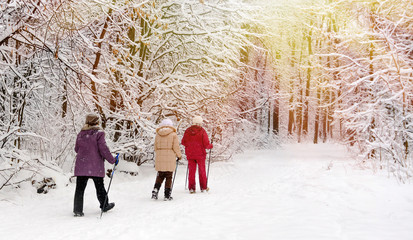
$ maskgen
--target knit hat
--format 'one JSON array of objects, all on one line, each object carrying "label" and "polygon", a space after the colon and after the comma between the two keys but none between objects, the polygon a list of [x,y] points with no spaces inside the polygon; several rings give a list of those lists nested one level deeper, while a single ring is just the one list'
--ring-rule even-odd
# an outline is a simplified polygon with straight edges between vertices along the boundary
[{"label": "knit hat", "polygon": [[89,125],[90,126],[98,125],[99,123],[99,117],[98,115],[94,113],[91,113],[86,115],[86,119],[85,123]]},{"label": "knit hat", "polygon": [[165,120],[164,118],[160,124],[160,127],[165,126],[169,126],[173,127],[173,123],[172,120],[168,119],[170,118],[165,118]]},{"label": "knit hat", "polygon": [[192,120],[193,124],[195,125],[199,125],[203,123],[203,120],[201,116],[195,116]]}]

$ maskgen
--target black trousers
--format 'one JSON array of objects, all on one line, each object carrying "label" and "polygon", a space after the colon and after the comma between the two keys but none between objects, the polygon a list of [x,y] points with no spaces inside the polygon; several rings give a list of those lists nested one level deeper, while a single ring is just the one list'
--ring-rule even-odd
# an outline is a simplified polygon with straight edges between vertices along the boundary
[{"label": "black trousers", "polygon": [[[74,199],[74,207],[73,211],[77,213],[83,212],[84,192],[88,182],[89,178],[93,179],[95,186],[96,190],[97,198],[100,204],[100,208],[101,208],[105,205],[106,205],[109,200],[106,198],[107,194],[104,185],[103,177],[78,176],[77,175],[76,183],[76,187]],[[105,197],[106,199],[106,204],[105,201]]]}]

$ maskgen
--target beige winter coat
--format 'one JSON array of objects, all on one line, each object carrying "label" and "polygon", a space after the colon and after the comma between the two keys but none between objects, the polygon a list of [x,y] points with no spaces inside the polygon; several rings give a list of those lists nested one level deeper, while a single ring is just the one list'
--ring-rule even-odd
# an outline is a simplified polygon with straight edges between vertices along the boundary
[{"label": "beige winter coat", "polygon": [[163,126],[156,130],[157,133],[155,139],[155,169],[158,171],[168,171],[172,172],[175,171],[176,163],[176,159],[177,157],[181,158],[182,156],[179,145],[178,137],[176,133],[176,128],[169,126]]}]

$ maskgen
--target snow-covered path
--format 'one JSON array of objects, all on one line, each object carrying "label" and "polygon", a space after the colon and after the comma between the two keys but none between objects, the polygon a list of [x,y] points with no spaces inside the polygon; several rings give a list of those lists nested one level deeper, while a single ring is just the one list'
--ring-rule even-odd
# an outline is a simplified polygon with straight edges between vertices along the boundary
[{"label": "snow-covered path", "polygon": [[184,189],[186,166],[179,166],[173,194],[174,200],[169,202],[149,200],[155,177],[155,170],[149,166],[140,167],[140,176],[133,177],[122,174],[115,175],[110,192],[110,200],[116,202],[116,207],[99,219],[99,211],[92,180],[90,181],[85,194],[85,218],[72,218],[72,207],[74,184],[54,190],[45,195],[38,195],[33,192],[18,196],[2,192],[0,204],[0,231],[1,239],[13,240],[18,239],[135,239],[143,240],[151,239],[235,239],[315,239],[382,240],[389,239],[406,240],[413,239],[413,189],[411,184],[399,184],[384,172],[374,174],[369,170],[362,170],[356,167],[343,147],[331,144],[309,145],[285,145],[280,150],[253,151],[236,156],[232,162],[211,164],[210,181],[211,192],[207,193],[188,194]]}]

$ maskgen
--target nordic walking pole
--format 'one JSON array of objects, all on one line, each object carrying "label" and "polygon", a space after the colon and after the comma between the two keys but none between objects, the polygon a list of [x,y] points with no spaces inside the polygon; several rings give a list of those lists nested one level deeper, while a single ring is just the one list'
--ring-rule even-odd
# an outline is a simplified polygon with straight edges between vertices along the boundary
[{"label": "nordic walking pole", "polygon": [[209,172],[210,166],[211,154],[211,150],[213,149],[210,149],[209,153],[208,168],[207,173],[206,186],[208,186]]},{"label": "nordic walking pole", "polygon": [[[206,186],[208,186],[209,172],[210,167],[211,155],[212,149],[213,148],[209,149],[209,153],[208,168],[207,173]],[[214,138],[214,129],[213,127],[211,141],[211,145],[212,145]]]},{"label": "nordic walking pole", "polygon": [[175,179],[178,166],[178,162],[179,160],[177,157],[176,163],[176,167],[175,172],[173,178],[173,180],[171,188],[171,194],[172,196],[172,192],[174,184]]},{"label": "nordic walking pole", "polygon": [[[109,192],[111,184],[113,177],[117,164],[114,164],[114,165],[110,179],[110,180],[107,192],[105,198],[105,200],[103,206],[101,210],[101,213],[100,218],[102,218],[103,213],[107,203],[108,197]],[[116,162],[114,163],[118,162],[119,157],[119,153],[115,156]]]},{"label": "nordic walking pole", "polygon": [[187,182],[188,178],[189,164],[187,166],[186,176],[185,183],[185,190],[187,190]]}]

